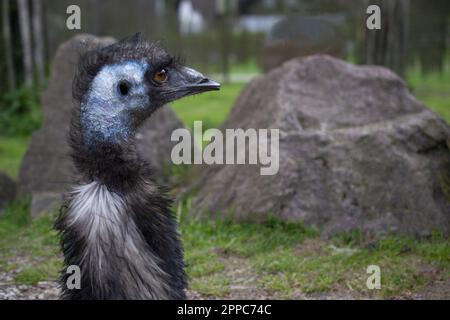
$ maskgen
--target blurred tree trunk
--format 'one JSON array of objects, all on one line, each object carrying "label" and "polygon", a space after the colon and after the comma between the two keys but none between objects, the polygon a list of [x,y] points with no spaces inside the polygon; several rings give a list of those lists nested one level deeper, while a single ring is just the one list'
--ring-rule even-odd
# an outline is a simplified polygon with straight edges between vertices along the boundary
[{"label": "blurred tree trunk", "polygon": [[230,2],[226,0],[217,0],[216,4],[217,16],[217,20],[219,32],[220,47],[221,65],[221,70],[224,82],[229,84],[230,80],[230,66],[229,57],[231,49],[230,47],[231,45],[231,24],[230,26],[231,13]]},{"label": "blurred tree trunk", "polygon": [[6,68],[7,68],[8,87],[10,91],[14,91],[16,88],[15,70],[14,69],[12,49],[11,31],[10,18],[10,5],[9,0],[2,0],[2,22],[3,36],[5,55]]},{"label": "blurred tree trunk", "polygon": [[29,9],[28,0],[18,0],[19,23],[21,36],[22,47],[22,51],[24,70],[24,78],[26,86],[32,86],[33,82],[33,70],[31,46],[31,39]]},{"label": "blurred tree trunk", "polygon": [[381,30],[372,30],[366,29],[365,32],[366,63],[385,66],[397,72],[400,76],[404,76],[405,72],[406,60],[407,33],[409,21],[409,0],[391,0],[387,1],[379,0],[375,0],[368,3],[378,5],[381,9]]},{"label": "blurred tree trunk", "polygon": [[277,0],[276,3],[276,5],[277,11],[282,13],[285,14],[285,5],[284,0]]},{"label": "blurred tree trunk", "polygon": [[225,16],[219,18],[220,38],[221,65],[221,70],[225,84],[230,82],[230,61],[229,63],[230,47],[231,42],[230,35],[230,29],[228,23],[228,18]]},{"label": "blurred tree trunk", "polygon": [[44,38],[42,20],[43,22],[42,7],[42,0],[32,0],[32,26],[33,30],[34,50],[33,52],[34,56],[34,61],[36,68],[37,77],[39,84],[43,84],[45,79],[44,54]]},{"label": "blurred tree trunk", "polygon": [[430,2],[426,0],[413,0],[412,3],[414,10],[412,19],[414,19],[412,34],[414,34],[412,41],[415,46],[421,65],[421,69],[423,73],[440,72],[444,69],[447,46],[446,40],[448,31],[450,26],[450,2],[447,0],[433,0],[433,6],[430,6]]}]

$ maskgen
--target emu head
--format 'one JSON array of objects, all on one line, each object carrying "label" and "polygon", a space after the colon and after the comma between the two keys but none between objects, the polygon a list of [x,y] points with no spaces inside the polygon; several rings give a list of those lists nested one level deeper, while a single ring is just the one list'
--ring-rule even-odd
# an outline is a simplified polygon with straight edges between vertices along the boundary
[{"label": "emu head", "polygon": [[199,72],[185,66],[156,43],[148,43],[139,33],[132,37],[106,47],[89,51],[81,57],[78,72],[74,79],[73,88],[74,98],[79,102],[80,122],[80,129],[85,143],[124,141],[133,136],[138,126],[162,105],[183,97],[207,91],[220,89],[220,84],[208,79]]}]

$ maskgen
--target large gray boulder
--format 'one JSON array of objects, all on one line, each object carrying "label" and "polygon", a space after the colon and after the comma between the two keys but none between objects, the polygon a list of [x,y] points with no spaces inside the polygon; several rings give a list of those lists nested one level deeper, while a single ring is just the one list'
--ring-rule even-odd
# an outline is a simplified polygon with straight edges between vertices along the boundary
[{"label": "large gray boulder", "polygon": [[[42,97],[42,102],[44,119],[42,128],[33,134],[31,142],[22,162],[18,179],[19,195],[32,194],[32,202],[31,209],[33,215],[59,205],[61,200],[61,195],[76,178],[76,174],[69,155],[69,150],[67,139],[71,113],[73,107],[72,90],[72,82],[80,53],[91,47],[108,45],[114,42],[114,38],[99,38],[89,35],[78,35],[60,45],[54,58],[49,83]],[[137,135],[138,147],[143,153],[144,158],[151,163],[154,169],[156,179],[160,182],[167,183],[167,169],[170,165],[170,155],[172,144],[169,137],[174,129],[183,127],[181,122],[170,108],[166,107],[157,111],[143,126]]]},{"label": "large gray boulder", "polygon": [[205,168],[200,180],[192,187],[197,191],[191,215],[231,217],[238,221],[262,221],[272,216],[285,220],[300,221],[319,227],[327,235],[357,229],[377,234],[391,232],[426,236],[436,229],[448,234],[450,229],[450,127],[445,121],[428,109],[410,93],[402,80],[388,69],[371,66],[355,66],[328,56],[317,55],[293,60],[252,81],[241,94],[223,128],[280,128],[280,165],[278,174],[271,176],[261,176],[258,165],[225,165]]},{"label": "large gray boulder", "polygon": [[16,191],[16,183],[6,174],[2,172],[0,172],[0,215],[2,214],[3,210],[7,205],[7,204],[15,199]]}]

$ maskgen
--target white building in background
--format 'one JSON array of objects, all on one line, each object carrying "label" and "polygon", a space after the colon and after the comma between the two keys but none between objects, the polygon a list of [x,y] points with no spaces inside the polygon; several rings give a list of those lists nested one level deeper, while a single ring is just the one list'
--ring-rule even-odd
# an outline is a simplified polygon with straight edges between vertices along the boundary
[{"label": "white building in background", "polygon": [[238,25],[240,29],[246,30],[248,32],[264,32],[266,33],[270,31],[274,24],[283,19],[284,15],[244,15],[239,18]]},{"label": "white building in background", "polygon": [[178,17],[180,29],[180,33],[184,34],[195,33],[201,33],[204,29],[205,23],[204,19],[202,15],[199,11],[195,10],[190,0],[183,0],[180,4],[178,10]]}]

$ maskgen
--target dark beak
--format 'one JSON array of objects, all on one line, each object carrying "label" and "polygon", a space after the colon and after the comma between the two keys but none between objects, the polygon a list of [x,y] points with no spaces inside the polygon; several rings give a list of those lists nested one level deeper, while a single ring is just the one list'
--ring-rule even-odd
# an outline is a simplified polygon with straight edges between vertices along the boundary
[{"label": "dark beak", "polygon": [[220,90],[221,85],[219,83],[207,78],[204,77],[200,79],[199,78],[198,82],[194,82],[193,84],[188,84],[184,87],[188,89],[188,90],[192,90],[193,93],[199,93],[203,92],[216,90]]},{"label": "dark beak", "polygon": [[187,67],[183,67],[169,74],[169,77],[167,85],[166,97],[171,101],[172,101],[188,96],[210,91],[216,90],[220,90],[220,83],[214,81],[207,78],[199,72],[193,69]]},{"label": "dark beak", "polygon": [[215,90],[220,90],[220,85],[219,83],[209,79],[199,72],[193,69],[187,67],[183,67],[180,72],[182,79],[182,86],[187,90],[192,92],[192,94]]}]

